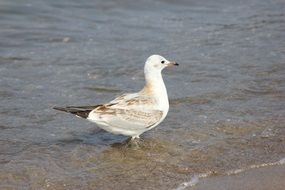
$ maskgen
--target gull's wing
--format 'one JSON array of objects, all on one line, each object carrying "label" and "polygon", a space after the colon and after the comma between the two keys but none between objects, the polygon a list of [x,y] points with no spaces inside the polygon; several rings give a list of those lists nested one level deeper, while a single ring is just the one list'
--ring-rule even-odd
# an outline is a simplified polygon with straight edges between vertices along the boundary
[{"label": "gull's wing", "polygon": [[146,109],[150,109],[155,107],[157,103],[157,101],[151,96],[140,95],[139,93],[135,93],[131,94],[124,94],[111,101],[110,103],[104,105],[112,105],[113,107],[120,108],[122,107],[124,110],[127,106],[130,109],[139,109],[141,108]]},{"label": "gull's wing", "polygon": [[91,106],[76,106],[58,107],[53,107],[53,109],[60,111],[66,112],[69,113],[74,114],[79,117],[84,118],[86,119],[91,111],[98,107],[103,106],[107,106],[116,105],[123,102],[133,98],[137,96],[136,93],[134,94],[124,94],[115,99],[109,103],[107,104],[103,104]]},{"label": "gull's wing", "polygon": [[160,120],[163,114],[161,110],[156,109],[155,104],[156,106],[156,100],[149,96],[142,96],[136,93],[134,94],[129,94],[123,95],[115,99],[109,103],[97,107],[89,114],[88,119],[98,122],[103,123],[110,126],[125,129],[141,129],[153,126]]}]

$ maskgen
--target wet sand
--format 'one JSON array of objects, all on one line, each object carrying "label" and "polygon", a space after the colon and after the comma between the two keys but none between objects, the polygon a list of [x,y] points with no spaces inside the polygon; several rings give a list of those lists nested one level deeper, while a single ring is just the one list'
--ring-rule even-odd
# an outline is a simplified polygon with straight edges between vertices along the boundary
[{"label": "wet sand", "polygon": [[225,176],[219,176],[201,179],[197,185],[187,189],[196,190],[285,190],[285,165],[279,165],[277,166],[273,166],[255,169],[249,170],[235,175]]}]

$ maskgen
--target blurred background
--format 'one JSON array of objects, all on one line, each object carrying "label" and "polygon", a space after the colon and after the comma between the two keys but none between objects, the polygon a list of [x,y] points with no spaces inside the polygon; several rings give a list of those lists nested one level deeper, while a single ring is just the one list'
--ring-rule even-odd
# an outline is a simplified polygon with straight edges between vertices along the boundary
[{"label": "blurred background", "polygon": [[[217,1],[203,0],[199,1],[187,0],[170,1],[166,0],[123,1],[65,0],[0,0],[0,7],[0,153],[0,189],[182,189],[191,188],[191,180],[201,174],[222,176],[254,166],[273,165],[285,156],[285,10],[285,2],[281,0],[267,1],[263,0]],[[100,130],[96,125],[68,114],[60,113],[52,109],[53,106],[80,105],[93,105],[109,101],[116,96],[126,92],[135,92],[141,89],[144,83],[143,68],[146,58],[153,54],[160,54],[170,60],[174,60],[180,63],[180,67],[164,70],[163,74],[170,100],[170,110],[164,122],[154,129],[142,135],[145,145],[139,148],[126,147],[124,143],[126,137],[113,135]]]}]

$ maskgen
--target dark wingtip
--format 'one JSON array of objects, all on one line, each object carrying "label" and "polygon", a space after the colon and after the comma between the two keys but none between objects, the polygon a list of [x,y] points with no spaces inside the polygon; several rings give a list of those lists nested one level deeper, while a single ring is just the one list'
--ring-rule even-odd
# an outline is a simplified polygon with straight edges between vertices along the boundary
[{"label": "dark wingtip", "polygon": [[66,111],[66,109],[61,107],[53,107],[53,109],[60,111]]},{"label": "dark wingtip", "polygon": [[89,114],[95,106],[87,107],[89,106],[83,107],[77,107],[73,106],[70,106],[66,107],[53,107],[53,109],[60,111],[61,111],[69,113],[74,114],[79,117],[87,119],[85,118],[87,118]]}]

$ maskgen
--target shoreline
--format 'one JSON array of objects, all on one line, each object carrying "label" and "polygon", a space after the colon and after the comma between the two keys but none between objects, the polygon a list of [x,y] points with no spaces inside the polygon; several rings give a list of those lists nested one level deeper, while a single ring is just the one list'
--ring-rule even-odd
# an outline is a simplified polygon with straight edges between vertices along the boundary
[{"label": "shoreline", "polygon": [[249,169],[239,173],[225,176],[214,176],[205,178],[201,178],[195,186],[184,188],[190,190],[246,190],[283,190],[285,186],[285,164],[280,164],[282,165],[277,165],[258,168]]}]

